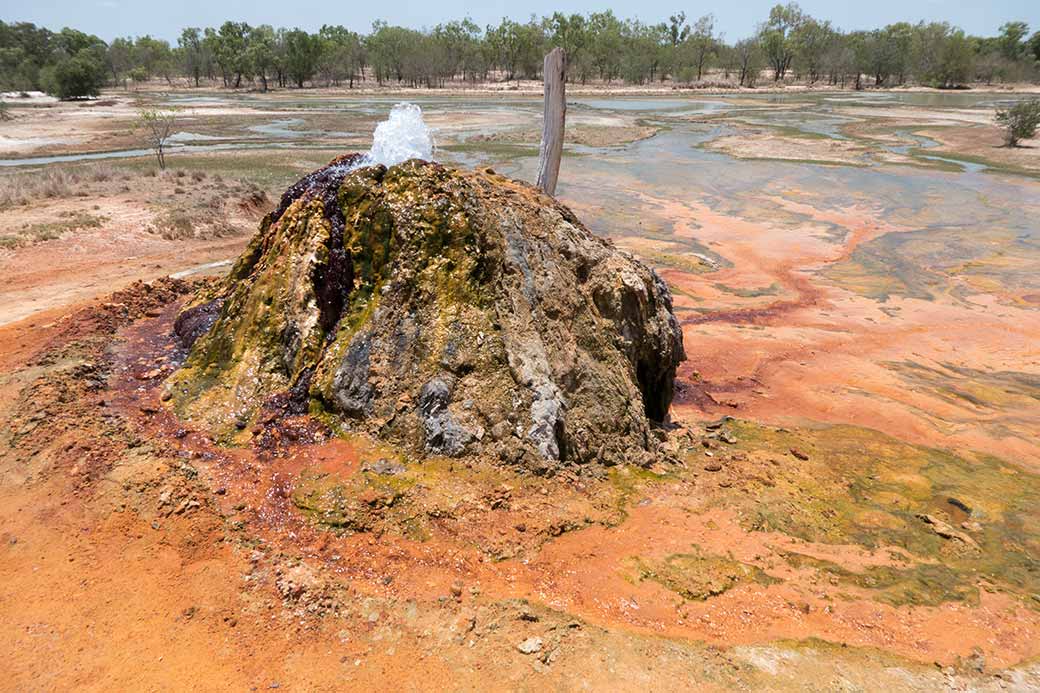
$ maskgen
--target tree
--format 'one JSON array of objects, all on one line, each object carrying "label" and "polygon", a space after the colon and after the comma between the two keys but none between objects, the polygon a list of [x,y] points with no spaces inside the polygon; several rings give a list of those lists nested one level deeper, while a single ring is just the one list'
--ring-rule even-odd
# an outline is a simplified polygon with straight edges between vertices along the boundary
[{"label": "tree", "polygon": [[220,27],[219,31],[214,33],[207,29],[207,38],[212,37],[212,44],[216,61],[221,70],[225,87],[232,86],[236,88],[240,87],[242,79],[248,65],[247,38],[250,29],[249,25],[243,22],[239,23],[227,21]]},{"label": "tree", "polygon": [[1024,40],[1028,33],[1028,25],[1023,21],[1006,22],[999,28],[1000,34],[996,40],[1000,52],[1006,60],[1013,61],[1020,59],[1028,50]]},{"label": "tree", "polygon": [[327,85],[334,84],[339,85],[342,80],[349,79],[349,86],[353,88],[355,78],[361,68],[363,51],[360,36],[342,26],[323,25],[319,32],[320,54],[317,70]]},{"label": "tree", "polygon": [[835,33],[828,21],[821,22],[809,17],[793,28],[791,32],[791,41],[795,55],[798,59],[803,72],[808,78],[809,84],[814,84],[819,78],[823,70],[824,57],[827,51]]},{"label": "tree", "polygon": [[940,87],[948,88],[964,84],[969,81],[972,75],[974,55],[973,46],[962,30],[958,29],[951,32],[943,44],[937,76]]},{"label": "tree", "polygon": [[[482,30],[471,19],[467,18],[460,23],[465,35],[461,68],[464,78],[474,82],[488,70],[489,66],[483,46],[483,37]],[[362,51],[360,60],[364,61],[364,52]]]},{"label": "tree", "polygon": [[874,86],[879,87],[883,86],[893,70],[894,58],[891,45],[885,32],[879,29],[859,34],[860,40],[857,47],[859,59],[857,62],[859,70],[874,77]]},{"label": "tree", "polygon": [[855,36],[835,31],[824,55],[825,68],[828,76],[828,80],[831,85],[839,86],[844,89],[847,83],[848,78],[853,72],[859,70],[855,48]]},{"label": "tree", "polygon": [[[498,27],[488,27],[485,35],[492,48],[495,62],[504,73],[506,80],[537,77],[540,72],[544,55],[544,44],[545,38],[542,25],[532,20],[524,24],[505,18]],[[620,34],[620,24],[611,12],[590,15],[590,26],[599,15],[607,15],[617,23],[617,40],[614,45],[615,53],[612,65],[616,68],[620,63],[618,55],[621,47]],[[599,46],[591,46],[593,54]]]},{"label": "tree", "polygon": [[373,29],[367,40],[366,45],[375,74],[377,82],[380,86],[388,79],[392,78],[400,82],[403,78],[404,55],[406,51],[406,45],[412,42],[410,30],[395,26],[391,26],[382,21],[375,21],[373,25]]},{"label": "tree", "polygon": [[147,77],[161,76],[171,83],[174,69],[173,55],[168,43],[146,35],[138,38],[133,44],[132,56],[134,67],[143,70]]},{"label": "tree", "polygon": [[771,9],[769,19],[763,27],[760,35],[762,44],[768,61],[774,72],[774,81],[779,81],[783,79],[790,68],[794,57],[795,47],[791,35],[805,20],[805,16],[798,4],[790,1],[787,5],[776,5]]},{"label": "tree", "polygon": [[971,78],[974,56],[974,49],[971,41],[967,38],[962,30],[953,28],[947,23],[932,23],[926,24],[922,22],[914,27],[911,49],[911,58],[917,80],[922,83],[942,88],[950,88],[966,82]]},{"label": "tree", "polygon": [[634,20],[625,21],[623,32],[623,50],[621,58],[621,76],[626,82],[634,84],[642,84],[653,80],[656,76],[661,55],[659,51],[664,36],[659,27],[650,26]]},{"label": "tree", "polygon": [[716,53],[718,41],[714,33],[715,19],[713,15],[709,14],[698,19],[684,44],[689,54],[692,66],[696,73],[696,80],[700,81],[711,60]]},{"label": "tree", "polygon": [[573,82],[576,78],[583,82],[587,80],[590,70],[590,63],[588,55],[589,42],[591,38],[587,20],[583,15],[577,14],[566,15],[557,11],[551,16],[543,20],[543,32],[550,46],[564,49],[568,69],[566,76],[568,81]]},{"label": "tree", "polygon": [[247,38],[246,61],[248,72],[261,80],[263,93],[268,91],[268,83],[267,76],[273,67],[276,59],[276,35],[274,29],[269,25],[262,25],[248,29]]},{"label": "tree", "polygon": [[303,88],[306,82],[312,78],[316,71],[321,50],[321,46],[317,36],[311,35],[299,28],[286,32],[285,37],[286,52],[285,57],[286,73],[296,84],[298,88]]},{"label": "tree", "polygon": [[1040,62],[1040,31],[1036,31],[1030,38],[1027,43],[1027,51],[1032,54],[1033,59],[1038,62]]},{"label": "tree", "polygon": [[208,60],[208,51],[204,44],[202,31],[198,28],[190,27],[182,30],[178,43],[185,73],[194,80],[195,86],[199,88],[201,75],[206,68],[206,64]]},{"label": "tree", "polygon": [[154,150],[160,169],[164,171],[166,167],[165,156],[165,150],[168,139],[173,134],[173,130],[176,123],[176,111],[172,109],[161,110],[157,109],[140,109],[135,124],[135,129],[143,129],[150,148]]},{"label": "tree", "polygon": [[910,58],[912,49],[914,27],[906,22],[899,22],[885,27],[884,32],[888,55],[888,66],[890,73],[896,77],[899,85],[905,84],[907,74],[911,66]]},{"label": "tree", "polygon": [[734,53],[736,57],[739,76],[739,84],[752,89],[765,63],[764,56],[759,39],[755,37],[739,40],[734,47]]},{"label": "tree", "polygon": [[127,75],[134,65],[133,50],[133,40],[129,38],[115,38],[108,47],[107,56],[108,67],[111,72],[113,83],[117,84],[122,82],[125,89]]},{"label": "tree", "polygon": [[667,30],[671,45],[674,48],[686,40],[690,33],[691,29],[686,22],[686,13],[681,11],[676,14],[669,17],[669,21],[667,25]]},{"label": "tree", "polygon": [[0,20],[0,87],[10,90],[25,91],[41,88],[41,70],[54,58],[55,46],[54,35],[48,30],[26,22],[7,24]]},{"label": "tree", "polygon": [[599,74],[600,78],[608,82],[618,76],[620,69],[623,38],[623,26],[612,11],[608,10],[604,12],[594,13],[589,16],[590,48],[590,55],[592,66]]},{"label": "tree", "polygon": [[47,71],[45,86],[49,92],[61,99],[79,98],[98,95],[104,83],[107,70],[102,61],[98,59],[96,52],[86,48],[80,50],[72,57],[65,57],[60,60]]},{"label": "tree", "polygon": [[995,119],[997,123],[1005,129],[1004,139],[1007,147],[1017,147],[1020,140],[1033,138],[1036,134],[1037,129],[1040,124],[1040,99],[1034,99],[1027,101],[1022,101],[1006,109],[997,110]]}]

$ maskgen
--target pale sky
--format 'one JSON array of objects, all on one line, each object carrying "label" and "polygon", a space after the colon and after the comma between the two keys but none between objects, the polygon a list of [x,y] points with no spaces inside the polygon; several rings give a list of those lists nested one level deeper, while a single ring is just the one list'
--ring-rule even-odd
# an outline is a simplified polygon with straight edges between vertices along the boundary
[{"label": "pale sky", "polygon": [[[374,19],[416,28],[431,27],[439,22],[468,16],[480,25],[499,22],[503,16],[523,21],[532,13],[540,16],[557,11],[582,13],[610,8],[620,17],[635,17],[650,24],[663,21],[671,14],[682,9],[692,19],[711,12],[716,16],[716,26],[729,42],[751,34],[777,0],[753,0],[693,4],[679,0],[617,0],[613,2],[573,0],[439,0],[392,0],[384,2],[336,2],[309,0],[49,0],[0,0],[0,18],[4,21],[27,21],[56,30],[67,25],[99,36],[107,41],[117,36],[149,35],[175,42],[181,28],[188,26],[217,26],[227,19],[314,31],[323,24],[341,24],[357,31],[368,31]],[[1020,20],[1030,23],[1031,31],[1040,30],[1040,0],[979,0],[974,2],[939,0],[879,0],[835,3],[822,0],[805,0],[800,6],[816,18],[828,19],[844,30],[872,28],[897,21],[945,20],[975,35],[993,35],[1005,21]]]}]

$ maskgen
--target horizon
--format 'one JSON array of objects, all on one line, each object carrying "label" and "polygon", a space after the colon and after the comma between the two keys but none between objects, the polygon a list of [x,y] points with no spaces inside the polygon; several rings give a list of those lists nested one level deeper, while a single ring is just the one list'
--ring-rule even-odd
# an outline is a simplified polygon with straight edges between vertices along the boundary
[{"label": "horizon", "polygon": [[[525,23],[533,13],[537,18],[558,12],[584,14],[610,9],[621,19],[637,19],[649,25],[666,21],[669,15],[685,10],[689,23],[706,14],[714,14],[717,29],[728,43],[752,35],[777,1],[755,0],[728,7],[690,9],[659,1],[607,8],[592,2],[572,2],[561,6],[535,0],[522,12],[508,11],[504,2],[478,4],[463,0],[453,0],[434,6],[407,0],[396,3],[394,8],[364,8],[345,18],[312,0],[301,0],[291,6],[266,0],[246,4],[237,0],[219,5],[190,0],[178,6],[160,6],[127,0],[96,0],[86,3],[58,0],[46,4],[4,1],[0,11],[0,20],[7,22],[29,22],[56,32],[67,26],[99,37],[107,42],[119,37],[148,35],[174,44],[185,27],[218,27],[227,20],[316,31],[324,24],[341,25],[360,33],[369,33],[375,20],[416,29],[428,29],[440,23],[470,18],[481,27],[498,24],[504,17]],[[926,0],[899,3],[883,0],[880,7],[876,4],[840,8],[821,1],[799,3],[804,11],[820,20],[829,20],[838,30],[849,31],[878,28],[895,22],[946,21],[972,35],[995,36],[1001,24],[1011,21],[1025,21],[1032,32],[1040,30],[1040,3],[1017,0],[1003,0],[984,6]],[[301,16],[320,18],[307,22],[298,21]]]}]

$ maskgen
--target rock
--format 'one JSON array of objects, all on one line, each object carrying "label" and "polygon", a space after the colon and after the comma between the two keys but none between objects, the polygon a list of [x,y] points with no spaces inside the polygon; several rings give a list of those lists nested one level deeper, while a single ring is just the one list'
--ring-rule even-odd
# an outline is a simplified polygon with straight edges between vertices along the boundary
[{"label": "rock", "polygon": [[789,452],[793,456],[798,459],[803,461],[807,461],[809,459],[809,455],[797,448],[790,448]]},{"label": "rock", "polygon": [[722,465],[717,462],[710,462],[703,467],[705,471],[713,472],[717,472],[722,470]]},{"label": "rock", "polygon": [[[685,358],[681,332],[667,287],[653,271],[584,228],[571,211],[528,185],[485,172],[463,172],[416,159],[393,167],[350,168],[358,159],[351,154],[307,176],[289,189],[219,288],[206,290],[177,319],[177,334],[192,347],[184,366],[167,381],[175,412],[203,423],[220,437],[235,437],[237,422],[321,410],[419,454],[454,456],[487,454],[538,473],[551,473],[558,465],[631,463],[649,466],[660,454],[653,431],[669,412],[677,365]],[[495,444],[479,443],[488,431]]]},{"label": "rock", "polygon": [[978,647],[974,648],[972,653],[964,662],[965,666],[976,673],[984,673],[986,668],[986,660],[983,652]]},{"label": "rock", "polygon": [[460,455],[473,437],[470,431],[460,425],[448,407],[451,400],[452,389],[443,378],[435,378],[424,385],[419,396],[419,406],[425,432],[425,447],[428,452],[454,457]]},{"label": "rock", "polygon": [[542,649],[543,643],[542,639],[540,637],[532,636],[523,641],[517,645],[517,650],[524,654],[533,654],[538,652]]},{"label": "rock", "polygon": [[310,568],[303,564],[298,564],[283,572],[275,581],[276,588],[283,598],[288,601],[299,601],[307,592],[316,590],[320,584],[318,578]]},{"label": "rock", "polygon": [[940,519],[928,514],[921,513],[917,515],[917,518],[930,525],[935,533],[942,538],[955,540],[973,548],[978,548],[977,542],[965,533],[955,530],[951,525]]},{"label": "rock", "polygon": [[405,472],[406,468],[403,464],[383,458],[379,458],[376,462],[368,463],[362,466],[362,471],[370,472],[381,475],[397,475]]},{"label": "rock", "polygon": [[210,329],[217,318],[223,303],[223,299],[213,299],[188,308],[178,315],[174,323],[174,331],[184,347],[191,347],[204,334]]},{"label": "rock", "polygon": [[502,420],[496,423],[491,427],[491,436],[496,441],[501,441],[511,436],[513,428],[509,421]]}]

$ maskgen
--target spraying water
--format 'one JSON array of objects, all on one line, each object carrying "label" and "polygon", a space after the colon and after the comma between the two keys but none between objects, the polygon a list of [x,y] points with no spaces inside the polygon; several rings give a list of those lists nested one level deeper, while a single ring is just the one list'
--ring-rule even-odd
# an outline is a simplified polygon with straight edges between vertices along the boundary
[{"label": "spraying water", "polygon": [[423,120],[421,107],[408,103],[400,103],[392,107],[388,119],[378,124],[374,132],[372,146],[361,165],[369,165],[382,164],[389,167],[413,158],[432,160],[433,142],[431,131]]}]

